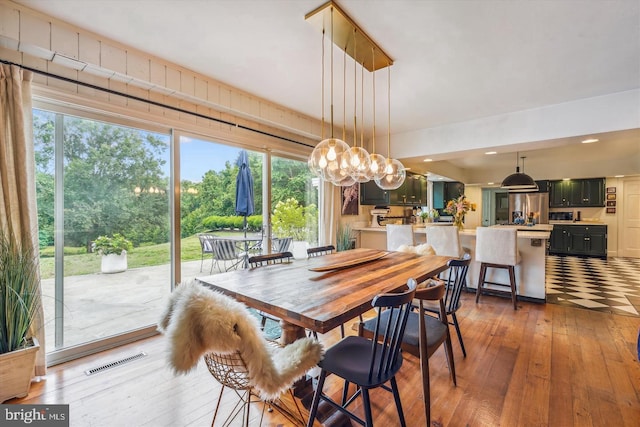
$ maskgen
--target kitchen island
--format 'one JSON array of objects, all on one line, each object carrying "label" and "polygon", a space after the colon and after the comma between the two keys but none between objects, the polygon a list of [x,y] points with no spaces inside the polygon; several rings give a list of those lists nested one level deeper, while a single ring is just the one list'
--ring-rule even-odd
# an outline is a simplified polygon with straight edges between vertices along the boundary
[{"label": "kitchen island", "polygon": [[[546,297],[545,284],[546,250],[552,226],[542,224],[534,226],[495,226],[500,228],[513,227],[517,228],[518,247],[521,257],[521,263],[516,266],[517,295],[536,302],[544,302]],[[472,259],[468,274],[468,287],[476,289],[481,264],[475,260],[476,229],[465,229],[460,232],[460,238],[462,246],[468,249]],[[382,227],[363,227],[353,229],[359,233],[359,243],[360,247],[386,250],[386,229]],[[500,283],[509,283],[507,270],[499,269],[489,269],[487,273],[487,280]],[[415,244],[427,243],[426,238],[426,227],[431,226],[431,224],[413,226]],[[486,286],[491,290],[491,285]]]}]

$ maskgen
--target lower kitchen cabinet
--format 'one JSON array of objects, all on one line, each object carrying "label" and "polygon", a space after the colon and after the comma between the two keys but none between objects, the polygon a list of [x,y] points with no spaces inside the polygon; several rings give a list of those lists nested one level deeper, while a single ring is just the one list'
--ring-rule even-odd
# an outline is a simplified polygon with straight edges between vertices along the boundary
[{"label": "lower kitchen cabinet", "polygon": [[574,255],[600,257],[606,257],[607,253],[607,225],[591,225],[587,226],[581,225],[554,225],[550,240],[549,252],[552,254],[567,255]]}]

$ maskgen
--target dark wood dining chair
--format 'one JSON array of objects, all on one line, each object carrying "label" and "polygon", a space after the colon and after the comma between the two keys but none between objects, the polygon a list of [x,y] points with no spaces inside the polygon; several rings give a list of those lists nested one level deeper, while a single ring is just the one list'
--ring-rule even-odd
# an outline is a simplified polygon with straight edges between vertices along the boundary
[{"label": "dark wood dining chair", "polygon": [[[403,357],[400,349],[408,318],[411,312],[411,302],[415,293],[415,280],[409,280],[409,290],[399,293],[378,295],[371,304],[378,313],[373,325],[373,336],[379,336],[379,340],[358,336],[348,336],[326,350],[324,357],[318,364],[321,370],[309,415],[308,427],[313,426],[320,401],[326,401],[333,407],[360,424],[367,426],[373,426],[373,420],[369,390],[380,387],[393,393],[394,399],[401,425],[406,426],[395,375],[402,365]],[[345,380],[341,404],[337,402],[322,392],[325,380],[328,374],[333,374]],[[365,420],[346,408],[358,397],[362,397]],[[347,398],[350,382],[357,386],[354,394]]]},{"label": "dark wood dining chair", "polygon": [[331,254],[335,251],[335,246],[331,245],[327,245],[329,246],[322,246],[310,248],[307,249],[307,252],[308,258],[322,256],[326,255]]},{"label": "dark wood dining chair", "polygon": [[[445,283],[439,283],[438,285],[420,288],[415,291],[415,298],[418,302],[418,311],[413,311],[408,315],[407,324],[402,341],[402,350],[420,359],[425,412],[426,425],[430,425],[430,396],[429,359],[440,346],[444,344],[450,372],[454,385],[457,385],[452,347],[444,301],[445,289]],[[383,339],[377,326],[381,319],[384,325],[393,314],[384,312],[377,317],[362,323],[359,335],[370,337],[378,336]],[[424,308],[424,302],[437,302],[440,309],[440,318],[435,318],[427,314]]]}]

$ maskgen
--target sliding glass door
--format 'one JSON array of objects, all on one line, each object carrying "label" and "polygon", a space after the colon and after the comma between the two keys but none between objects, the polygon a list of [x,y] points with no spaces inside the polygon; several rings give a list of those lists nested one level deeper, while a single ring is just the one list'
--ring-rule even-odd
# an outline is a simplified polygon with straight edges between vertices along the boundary
[{"label": "sliding glass door", "polygon": [[46,323],[47,353],[83,345],[134,330],[155,325],[165,298],[170,292],[170,252],[169,167],[170,163],[169,134],[125,125],[42,110],[34,110],[34,130],[41,265]]}]

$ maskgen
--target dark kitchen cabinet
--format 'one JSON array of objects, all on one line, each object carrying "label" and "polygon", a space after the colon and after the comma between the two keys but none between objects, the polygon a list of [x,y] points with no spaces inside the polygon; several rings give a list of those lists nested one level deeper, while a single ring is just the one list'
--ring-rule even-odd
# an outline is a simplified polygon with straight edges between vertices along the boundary
[{"label": "dark kitchen cabinet", "polygon": [[389,191],[383,190],[372,180],[368,182],[360,184],[360,205],[389,205],[390,201]]},{"label": "dark kitchen cabinet", "polygon": [[605,178],[592,178],[590,179],[564,180],[558,181],[550,181],[549,185],[550,193],[550,207],[604,207],[605,182]]},{"label": "dark kitchen cabinet", "polygon": [[553,254],[566,255],[575,255],[599,257],[606,257],[607,253],[607,226],[603,225],[584,226],[580,225],[554,225],[553,231],[551,232],[549,252]]},{"label": "dark kitchen cabinet", "polygon": [[426,204],[426,178],[422,175],[407,173],[406,178],[402,186],[395,190],[390,191],[390,205],[413,205],[417,206]]}]

